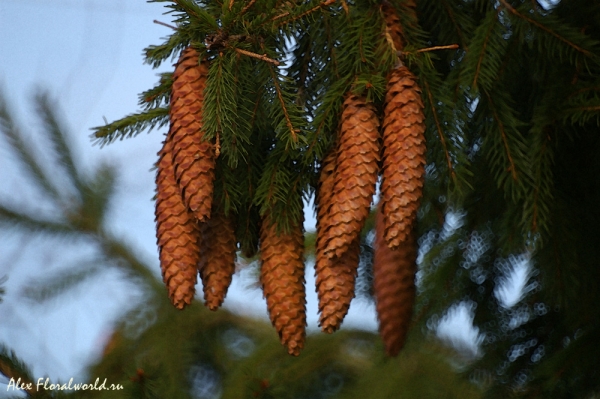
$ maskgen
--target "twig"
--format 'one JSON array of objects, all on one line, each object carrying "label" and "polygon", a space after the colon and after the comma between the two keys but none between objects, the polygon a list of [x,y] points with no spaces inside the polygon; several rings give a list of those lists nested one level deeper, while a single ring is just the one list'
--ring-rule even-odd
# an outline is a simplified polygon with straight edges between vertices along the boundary
[{"label": "twig", "polygon": [[153,20],[154,23],[165,26],[166,27],[170,28],[174,30],[177,30],[177,27],[174,26],[157,20]]},{"label": "twig", "polygon": [[[318,10],[323,7],[333,4],[337,0],[325,0],[325,1],[316,6],[309,10],[299,15],[292,18],[281,23],[280,26],[294,21],[300,19],[309,14]],[[272,22],[273,21],[277,20],[289,15],[289,11],[284,13],[279,15],[273,18]]]},{"label": "twig", "polygon": [[448,49],[455,49],[459,48],[459,45],[457,44],[450,44],[452,45],[438,46],[430,47],[417,50],[416,52],[419,53],[431,51],[441,50]]},{"label": "twig", "polygon": [[248,10],[256,1],[257,0],[252,0],[241,10],[240,15],[240,16],[244,15]]},{"label": "twig", "polygon": [[232,8],[234,3],[234,0],[231,0],[229,4],[229,10],[230,12]]},{"label": "twig", "polygon": [[254,58],[267,62],[268,62],[276,66],[280,66],[280,62],[276,60],[272,59],[268,57],[264,54],[262,55],[245,50],[237,48],[234,48],[235,51],[241,54]]}]

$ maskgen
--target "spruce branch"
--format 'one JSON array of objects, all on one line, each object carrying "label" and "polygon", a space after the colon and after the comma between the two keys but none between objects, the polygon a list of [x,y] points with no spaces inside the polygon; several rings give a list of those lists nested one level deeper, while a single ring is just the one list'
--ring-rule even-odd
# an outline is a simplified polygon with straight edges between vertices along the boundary
[{"label": "spruce branch", "polygon": [[[310,14],[332,4],[338,0],[326,0],[304,12],[280,23],[279,26],[286,25],[297,20],[301,19]],[[273,18],[273,21],[288,16],[290,12],[286,12]]]},{"label": "spruce branch", "polygon": [[54,151],[58,159],[58,162],[66,171],[70,181],[80,194],[83,190],[84,182],[75,164],[73,156],[73,152],[68,143],[65,136],[66,129],[60,122],[52,108],[52,104],[56,102],[51,100],[48,93],[41,91],[37,93],[35,100],[37,106],[37,110],[44,124],[46,135],[51,141],[54,146]]},{"label": "spruce branch", "polygon": [[101,262],[100,258],[88,261],[77,262],[72,265],[67,267],[65,270],[55,274],[48,278],[43,279],[25,287],[22,294],[27,298],[36,302],[41,303],[58,296],[98,275],[103,270],[98,266]]},{"label": "spruce branch", "polygon": [[441,142],[447,164],[449,174],[452,181],[456,181],[456,177],[450,154],[447,147],[444,133],[441,122],[438,116],[438,112],[435,106],[434,97],[430,88],[429,84],[425,79],[424,84],[424,88],[428,98],[431,109],[431,113],[436,127],[436,131]]},{"label": "spruce branch", "polygon": [[12,379],[16,382],[20,381],[23,387],[28,385],[32,387],[32,390],[26,389],[25,391],[29,397],[40,398],[49,397],[50,395],[44,390],[38,391],[32,374],[29,368],[22,360],[18,358],[14,351],[9,349],[5,344],[0,343],[0,373],[10,379]]},{"label": "spruce branch", "polygon": [[153,88],[143,92],[139,96],[138,104],[144,108],[144,110],[149,110],[155,108],[167,106],[170,98],[171,90],[173,79],[173,72],[168,72],[166,73],[161,73],[158,84]]},{"label": "spruce branch", "polygon": [[485,92],[484,93],[489,102],[491,111],[494,119],[496,122],[501,137],[507,160],[509,164],[508,170],[509,170],[514,181],[518,181],[517,169],[514,163],[507,137],[507,134],[504,127],[504,124],[499,114],[489,93]]},{"label": "spruce branch", "polygon": [[290,134],[294,143],[298,143],[298,139],[296,134],[296,130],[294,127],[289,115],[284,98],[283,97],[280,85],[279,85],[277,77],[273,70],[269,65],[269,70],[280,105],[285,117],[285,120]]},{"label": "spruce branch", "polygon": [[213,16],[211,15],[192,0],[171,0],[183,11],[187,14],[195,18],[210,27],[215,31],[219,30],[219,25]]},{"label": "spruce branch", "polygon": [[500,4],[505,8],[512,14],[534,26],[551,35],[581,53],[587,57],[592,58],[598,57],[589,51],[583,48],[559,34],[545,25],[533,19],[522,13],[521,13],[505,0],[499,0]]},{"label": "spruce branch", "polygon": [[132,114],[106,125],[92,128],[94,132],[91,136],[94,142],[103,146],[111,143],[118,139],[130,138],[135,136],[147,129],[151,130],[157,127],[160,128],[168,123],[169,109],[162,107],[158,107],[141,112],[136,114]]},{"label": "spruce branch", "polygon": [[24,135],[19,129],[12,118],[11,113],[6,103],[2,92],[0,92],[0,131],[6,138],[10,147],[34,180],[45,192],[50,197],[59,202],[62,197],[60,190],[56,187],[46,169],[40,162],[38,157],[27,143],[27,140]]},{"label": "spruce branch", "polygon": [[0,204],[0,225],[4,225],[6,228],[27,230],[31,232],[43,233],[52,236],[77,236],[77,232],[69,224],[53,221],[38,218],[30,214],[12,209],[4,204]]}]

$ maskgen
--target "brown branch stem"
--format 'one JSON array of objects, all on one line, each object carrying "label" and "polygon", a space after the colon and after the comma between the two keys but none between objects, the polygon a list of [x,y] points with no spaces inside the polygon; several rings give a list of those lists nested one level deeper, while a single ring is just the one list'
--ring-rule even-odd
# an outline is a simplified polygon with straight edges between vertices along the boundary
[{"label": "brown branch stem", "polygon": [[157,24],[162,25],[166,27],[170,28],[174,30],[177,30],[177,27],[174,26],[157,20],[153,20],[154,23]]},{"label": "brown branch stem", "polygon": [[245,50],[237,48],[233,48],[237,53],[245,55],[254,58],[270,63],[276,66],[280,66],[280,62],[276,60],[272,59],[268,57],[264,54],[262,55]]}]

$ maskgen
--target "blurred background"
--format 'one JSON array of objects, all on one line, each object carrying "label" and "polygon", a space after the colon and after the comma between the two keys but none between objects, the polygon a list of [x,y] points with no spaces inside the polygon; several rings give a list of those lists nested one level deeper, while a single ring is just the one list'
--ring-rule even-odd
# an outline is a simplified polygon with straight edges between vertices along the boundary
[{"label": "blurred background", "polygon": [[[366,292],[354,300],[341,332],[331,336],[318,333],[316,298],[312,265],[307,263],[308,324],[311,335],[300,359],[289,359],[270,326],[253,265],[240,265],[222,311],[211,313],[198,303],[181,313],[171,307],[160,281],[153,217],[154,173],[152,169],[166,129],[161,129],[101,148],[92,144],[90,128],[138,111],[138,94],[156,84],[160,72],[171,70],[170,62],[155,70],[142,62],[142,51],[147,45],[160,43],[170,29],[152,21],[171,22],[162,4],[131,0],[1,0],[0,5],[0,116],[7,134],[0,136],[0,203],[3,207],[0,241],[0,342],[16,353],[35,378],[47,376],[54,381],[86,381],[101,377],[113,382],[125,381],[127,394],[136,397],[185,397],[205,398],[234,397],[367,397],[374,383],[381,385],[377,397],[442,397],[478,397],[478,387],[459,377],[459,372],[478,355],[478,335],[471,325],[468,306],[454,306],[445,318],[433,320],[428,329],[412,334],[406,349],[398,359],[385,359],[379,338],[374,307]],[[514,303],[521,293],[519,270],[502,295],[506,303]],[[307,231],[315,231],[312,207],[307,203]],[[15,394],[5,388],[9,380],[0,374],[0,396]]]}]

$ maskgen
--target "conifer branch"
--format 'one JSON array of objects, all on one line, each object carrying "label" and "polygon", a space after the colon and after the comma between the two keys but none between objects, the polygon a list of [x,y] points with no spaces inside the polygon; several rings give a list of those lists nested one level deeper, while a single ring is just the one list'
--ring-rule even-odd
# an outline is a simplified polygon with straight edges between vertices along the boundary
[{"label": "conifer branch", "polygon": [[22,386],[31,386],[32,390],[25,389],[25,390],[29,396],[38,397],[43,397],[47,395],[36,395],[37,391],[36,384],[32,381],[34,380],[31,372],[24,362],[17,357],[14,351],[10,350],[6,345],[0,343],[0,373],[10,379],[14,379],[15,382],[19,380],[21,381]]},{"label": "conifer branch", "polygon": [[512,157],[503,123],[498,114],[496,108],[492,99],[490,95],[485,91],[485,95],[489,102],[490,106],[494,119],[497,123],[501,136],[505,151],[506,151],[507,158],[510,165],[509,169],[510,169],[513,180],[517,182],[518,178],[516,168]]},{"label": "conifer branch", "polygon": [[98,126],[91,129],[95,131],[91,136],[94,141],[102,146],[111,143],[117,139],[130,138],[135,136],[146,129],[151,130],[156,127],[161,127],[168,123],[169,108],[159,107],[139,113],[129,115],[104,126]]},{"label": "conifer branch", "polygon": [[56,188],[45,169],[39,162],[37,156],[27,144],[23,134],[14,122],[4,101],[2,93],[0,91],[0,133],[6,137],[9,145],[30,174],[33,178],[47,194],[58,201],[62,197],[60,191]]},{"label": "conifer branch", "polygon": [[66,130],[61,124],[51,108],[51,100],[48,93],[41,92],[36,95],[36,103],[38,112],[44,124],[46,134],[50,139],[54,146],[55,154],[58,159],[58,163],[63,167],[71,182],[81,195],[84,183],[79,174],[73,158],[73,154],[64,134]]},{"label": "conifer branch", "polygon": [[[285,25],[300,19],[322,8],[332,4],[338,0],[326,0],[318,5],[300,14],[280,23],[279,26]],[[272,22],[273,21],[280,19],[289,15],[289,12],[285,12],[273,18]]]},{"label": "conifer branch", "polygon": [[548,33],[569,46],[588,57],[592,57],[593,54],[565,38],[554,31],[550,29],[541,23],[525,15],[520,13],[511,5],[505,0],[498,0],[510,13],[527,22]]},{"label": "conifer branch", "polygon": [[446,10],[447,13],[449,17],[452,22],[457,34],[461,40],[466,51],[468,49],[464,43],[465,43],[464,35],[460,26],[453,12],[453,11],[447,1],[448,0],[441,0],[441,2]]},{"label": "conifer branch", "polygon": [[432,92],[427,81],[424,81],[425,90],[427,93],[428,99],[431,107],[431,111],[436,127],[437,132],[444,151],[447,164],[451,179],[454,181],[456,177],[450,154],[449,153],[443,131],[441,126],[441,122],[439,121]]},{"label": "conifer branch", "polygon": [[[473,88],[477,87],[477,82],[483,60],[486,54],[486,49],[489,41],[491,37],[491,34],[496,23],[490,23],[487,31],[485,37],[484,41],[478,56],[475,72],[472,84]],[[498,14],[498,11],[495,12]]]},{"label": "conifer branch", "polygon": [[280,105],[284,114],[284,115],[288,129],[289,130],[293,141],[297,143],[298,139],[294,127],[287,109],[277,77],[271,66],[269,66],[269,72],[270,72]]}]

